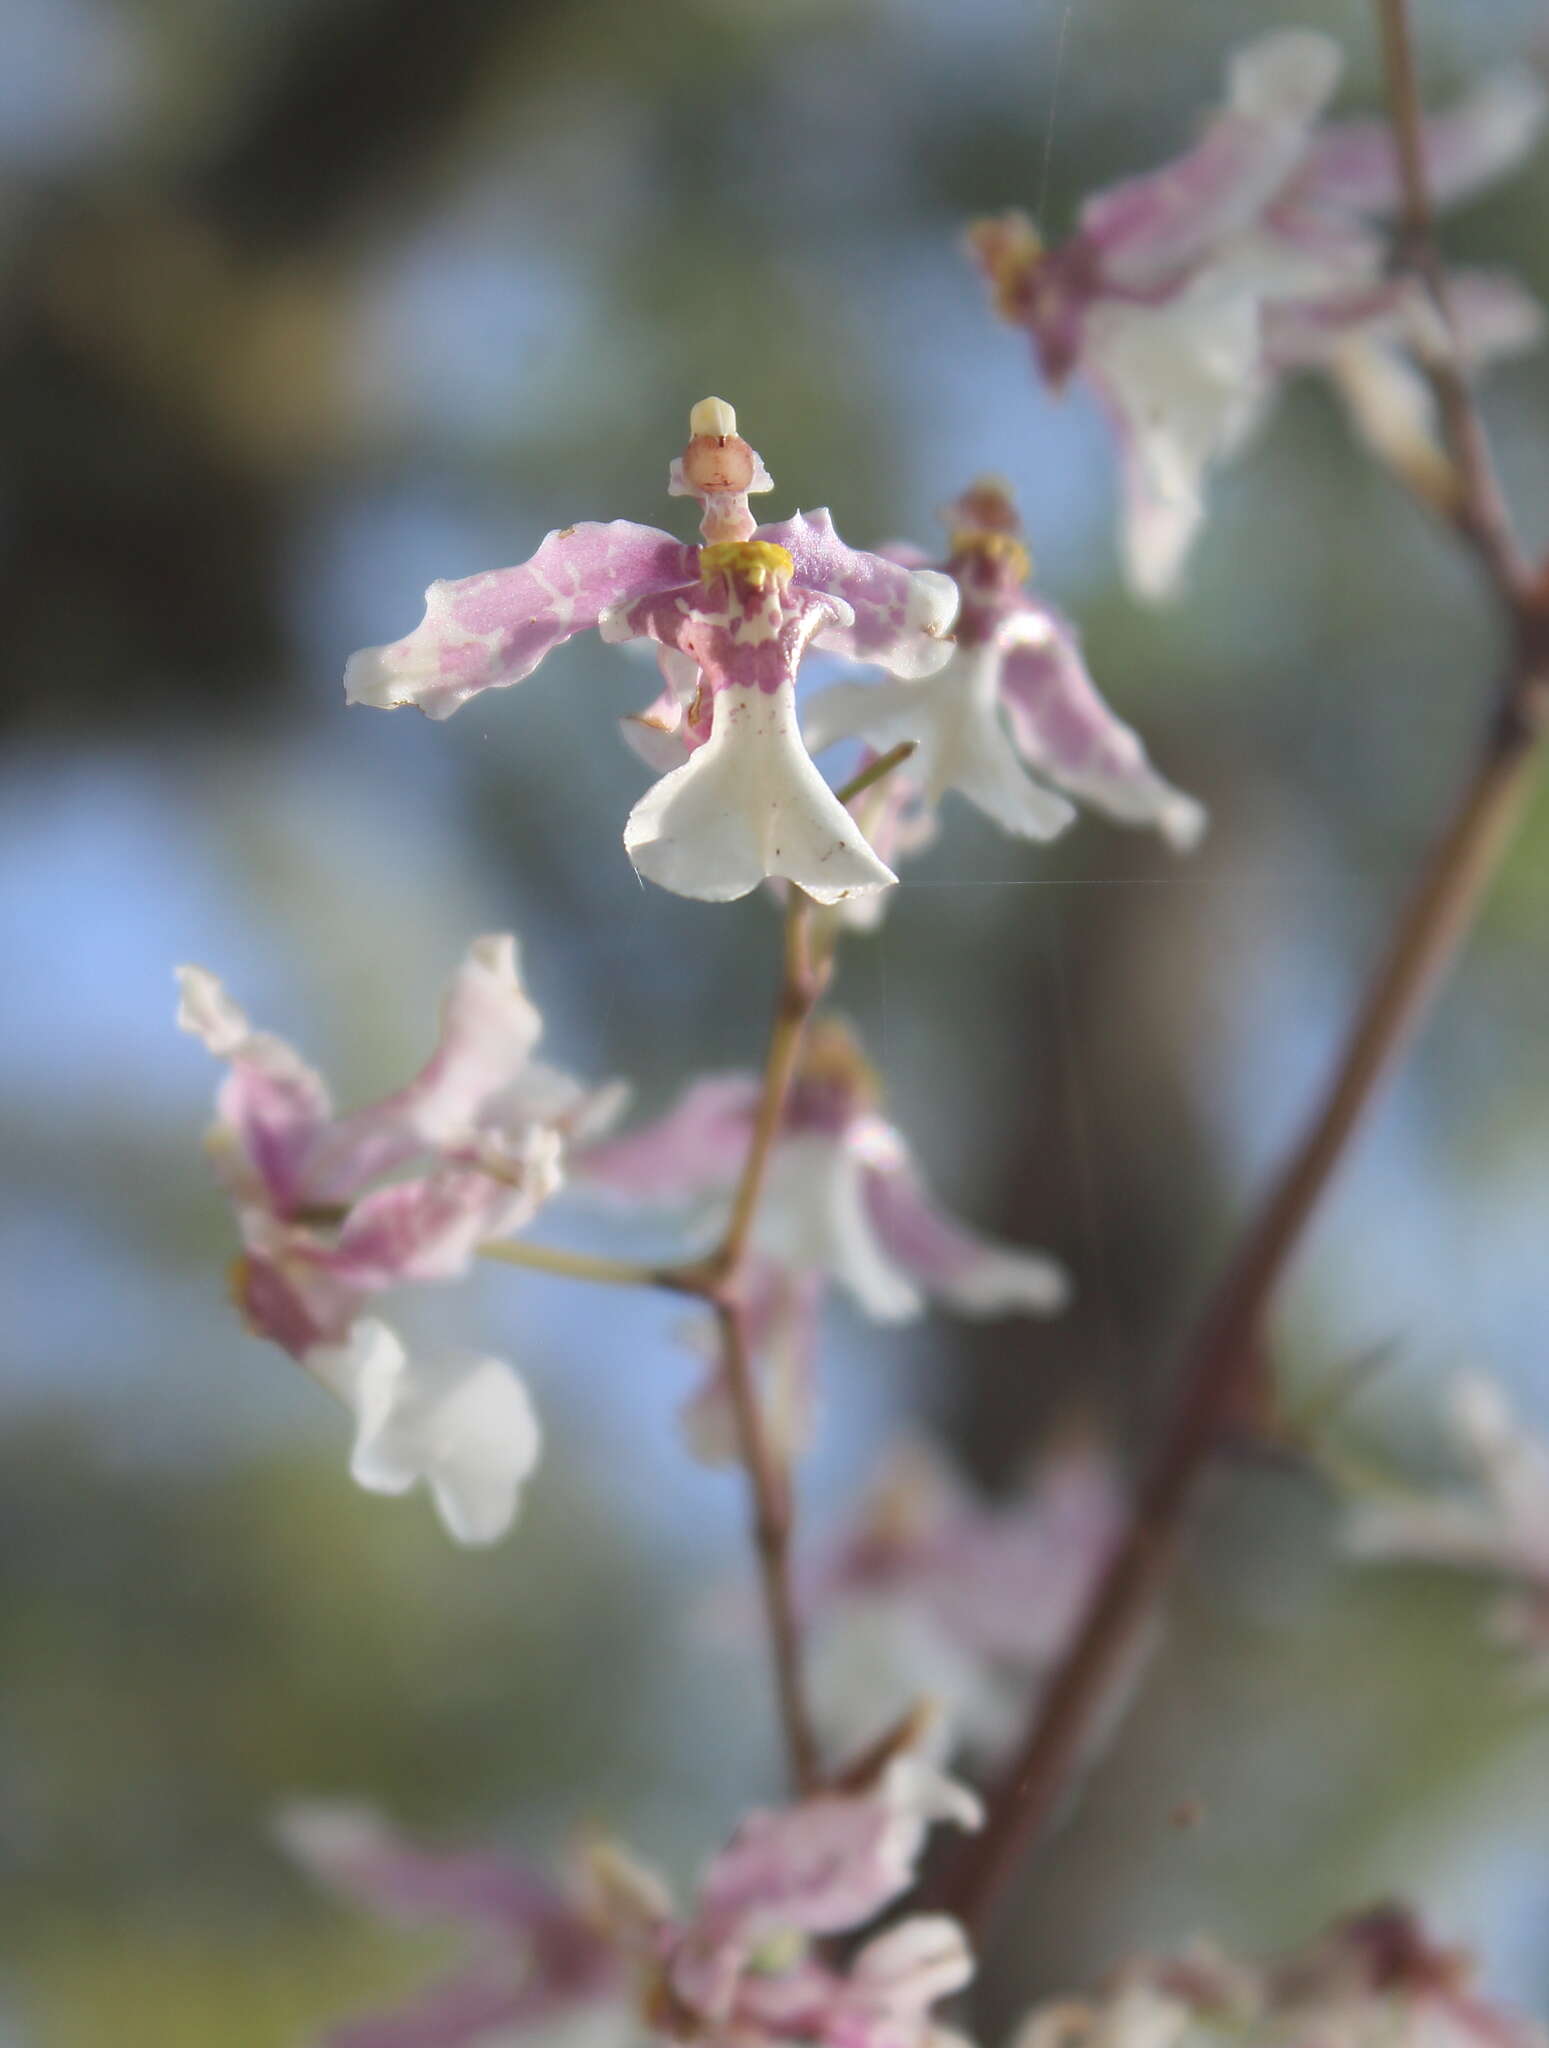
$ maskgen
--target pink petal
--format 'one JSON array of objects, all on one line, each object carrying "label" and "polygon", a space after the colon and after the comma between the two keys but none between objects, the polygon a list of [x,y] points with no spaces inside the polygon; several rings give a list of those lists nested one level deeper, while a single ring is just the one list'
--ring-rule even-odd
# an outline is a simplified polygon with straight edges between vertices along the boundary
[{"label": "pink petal", "polygon": [[1080,216],[1080,235],[1093,249],[1103,280],[1126,290],[1146,293],[1177,283],[1223,241],[1251,227],[1284,186],[1306,150],[1310,125],[1333,90],[1340,64],[1338,49],[1323,36],[1290,30],[1265,36],[1236,54],[1229,70],[1229,106],[1212,120],[1203,140],[1192,150],[1157,171],[1127,180],[1088,201]]},{"label": "pink petal", "polygon": [[1154,825],[1173,846],[1184,851],[1197,842],[1206,821],[1201,806],[1165,781],[1151,766],[1139,736],[1107,707],[1089,674],[1074,627],[1050,607],[1029,605],[1018,622],[1019,639],[1005,650],[1001,673],[1001,693],[1016,744],[1025,761],[1067,790],[1127,824]]},{"label": "pink petal", "polygon": [[216,1165],[235,1194],[242,1195],[256,1176],[270,1204],[283,1210],[296,1202],[304,1163],[331,1113],[327,1091],[320,1077],[286,1042],[270,1034],[253,1032],[244,1013],[231,999],[216,976],[196,966],[177,969],[180,997],[177,1019],[179,1027],[199,1037],[214,1055],[230,1062],[230,1070],[217,1095],[217,1123],[212,1136]]},{"label": "pink petal", "polygon": [[761,1086],[756,1076],[734,1073],[707,1077],[690,1085],[661,1117],[616,1139],[588,1146],[571,1157],[570,1168],[573,1181],[630,1201],[673,1205],[724,1194],[734,1182],[746,1156]]},{"label": "pink petal", "polygon": [[864,1196],[872,1227],[890,1259],[914,1277],[925,1291],[958,1312],[975,1318],[1017,1313],[1045,1315],[1059,1311],[1068,1296],[1068,1284],[1060,1267],[1046,1255],[1005,1247],[978,1235],[936,1206],[907,1157],[889,1166],[869,1166],[864,1175]]},{"label": "pink petal", "polygon": [[880,1798],[831,1795],[810,1799],[793,1808],[751,1813],[707,1871],[700,1893],[699,1910],[710,1922],[734,1924],[745,1941],[782,1929],[824,1934],[865,1923],[908,1883],[913,1871],[890,1856],[894,1833],[894,1818]]},{"label": "pink petal", "polygon": [[[1534,149],[1543,125],[1547,105],[1543,88],[1532,72],[1520,68],[1500,71],[1480,80],[1452,110],[1425,118],[1423,132],[1427,167],[1433,197],[1444,204],[1461,200],[1512,172]],[[1305,168],[1297,179],[1297,196],[1307,202],[1368,213],[1396,212],[1402,204],[1402,189],[1391,129],[1385,117],[1327,124],[1315,137]]]},{"label": "pink petal", "polygon": [[347,699],[387,709],[413,704],[434,718],[445,718],[483,689],[513,685],[529,675],[552,649],[576,633],[595,626],[603,611],[654,590],[689,580],[696,574],[697,551],[666,533],[626,521],[590,522],[550,533],[530,561],[515,568],[487,572],[455,582],[438,581],[427,591],[425,619],[412,633],[392,645],[364,650],[350,658],[345,677]]},{"label": "pink petal", "polygon": [[517,1083],[542,1032],[542,1019],[521,985],[515,938],[497,933],[473,941],[442,1003],[438,1045],[426,1065],[408,1087],[339,1122],[320,1145],[306,1172],[311,1200],[344,1199],[362,1185],[426,1150],[438,1150],[468,1138],[486,1107]]},{"label": "pink petal", "polygon": [[299,1803],[282,1809],[275,1822],[276,1835],[289,1856],[319,1883],[383,1918],[410,1924],[453,1922],[489,1927],[502,1934],[524,1933],[570,1909],[546,1881],[522,1865],[488,1850],[426,1849],[405,1836],[370,1809],[326,1803]]},{"label": "pink petal", "polygon": [[480,1245],[515,1231],[529,1221],[553,1183],[540,1178],[531,1186],[511,1185],[473,1167],[444,1166],[423,1178],[397,1183],[368,1194],[355,1204],[341,1227],[335,1248],[319,1256],[318,1262],[342,1280],[363,1289],[382,1289],[405,1282],[449,1280],[464,1273]]},{"label": "pink petal", "polygon": [[245,1322],[253,1332],[277,1344],[298,1359],[317,1346],[343,1342],[363,1303],[364,1290],[330,1272],[325,1263],[311,1264],[293,1259],[284,1264],[264,1251],[253,1251],[238,1263],[235,1300]]},{"label": "pink petal", "polygon": [[793,557],[795,586],[839,598],[854,614],[853,625],[830,624],[818,636],[818,645],[858,660],[874,661],[898,676],[919,676],[935,672],[948,658],[951,644],[945,639],[956,613],[958,596],[951,579],[929,570],[911,569],[883,557],[850,548],[838,536],[826,509],[758,529],[757,538],[783,547]]},{"label": "pink petal", "polygon": [[330,2029],[322,2038],[321,2048],[488,2048],[491,2041],[516,2038],[515,2029],[539,2021],[545,2008],[532,2009],[532,2001],[525,1995],[516,1966],[511,1961],[491,1958],[476,1960],[411,1999],[396,2011],[347,2022]]}]

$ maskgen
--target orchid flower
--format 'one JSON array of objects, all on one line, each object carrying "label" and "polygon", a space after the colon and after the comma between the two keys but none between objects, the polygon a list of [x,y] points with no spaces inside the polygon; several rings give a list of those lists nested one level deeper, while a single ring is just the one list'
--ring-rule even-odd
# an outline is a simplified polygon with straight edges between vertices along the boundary
[{"label": "orchid flower", "polygon": [[180,968],[179,1024],[229,1065],[206,1146],[235,1209],[244,1251],[234,1270],[233,1295],[251,1329],[286,1349],[355,1415],[352,1475],[369,1490],[398,1494],[424,1479],[451,1534],[464,1543],[491,1542],[508,1527],[539,1448],[538,1429],[522,1382],[498,1359],[459,1352],[411,1358],[392,1329],[364,1310],[379,1293],[401,1284],[451,1280],[466,1272],[479,1246],[521,1230],[556,1190],[566,1141],[594,1133],[617,1107],[616,1092],[591,1092],[531,1059],[542,1023],[520,980],[514,939],[504,934],[474,941],[443,1002],[437,1050],[412,1082],[369,1108],[336,1115],[322,1080],[286,1042],[254,1028],[214,975],[199,967]]},{"label": "orchid flower", "polygon": [[1545,2036],[1537,2025],[1489,2001],[1472,1987],[1473,1963],[1464,1951],[1437,1947],[1408,1909],[1386,1905],[1342,1921],[1302,1950],[1264,1962],[1233,1959],[1211,1945],[1199,1943],[1173,1955],[1138,1959],[1117,1971],[1106,1990],[1093,2001],[1056,2001],[1036,2009],[1014,2037],[1014,2048],[1205,2048],[1228,2037],[1243,2048],[1375,2048],[1544,2048]]},{"label": "orchid flower", "polygon": [[976,1827],[981,1811],[972,1795],[916,1756],[901,1754],[864,1789],[818,1793],[787,1809],[751,1813],[704,1873],[687,1916],[674,1912],[670,1889],[656,1873],[613,1844],[592,1844],[577,1878],[563,1890],[486,1851],[429,1852],[404,1842],[370,1813],[335,1807],[297,1807],[280,1816],[280,1842],[310,1874],[353,1902],[395,1922],[452,1924],[465,1930],[470,1954],[454,1973],[398,2013],[346,2025],[326,2035],[327,2048],[470,2048],[561,2036],[608,2048],[642,2037],[768,2048],[798,2040],[833,2048],[931,2048],[938,2038],[929,2007],[969,1981],[973,1964],[961,1928],[941,1916],[915,1916],[865,1943],[844,1971],[813,1956],[812,1940],[861,1928],[912,1885],[928,1831],[937,1822]]},{"label": "orchid flower", "polygon": [[1530,1676],[1549,1685],[1549,1441],[1526,1432],[1512,1415],[1499,1389],[1486,1379],[1471,1376],[1460,1379],[1453,1391],[1451,1418],[1456,1442],[1476,1481],[1473,1497],[1366,1499],[1354,1506],[1345,1528],[1348,1547],[1361,1556],[1434,1563],[1486,1576],[1504,1588],[1491,1617],[1497,1637],[1526,1655]]},{"label": "orchid flower", "polygon": [[890,1457],[850,1527],[817,1574],[810,1603],[809,1682],[827,1742],[839,1750],[861,1749],[921,1697],[936,1702],[943,1741],[986,1758],[1003,1748],[1027,1718],[1029,1693],[1058,1664],[1122,1529],[1122,1500],[1110,1463],[1086,1445],[1063,1446],[1047,1454],[1027,1488],[1003,1506],[976,1499],[939,1454],[917,1441]]},{"label": "orchid flower", "polygon": [[912,739],[919,749],[906,766],[929,807],[954,788],[1007,831],[1045,839],[1065,828],[1075,811],[1027,770],[1124,823],[1155,826],[1175,849],[1187,850],[1204,831],[1205,811],[1151,768],[1141,739],[1106,707],[1086,668],[1075,629],[1059,612],[1025,588],[1032,567],[1008,488],[996,479],[981,479],[947,509],[951,551],[942,566],[961,594],[951,660],[928,680],[840,683],[816,695],[807,708],[803,729],[814,754],[841,739],[863,736],[875,749]]},{"label": "orchid flower", "polygon": [[[1013,212],[970,228],[969,250],[990,283],[999,315],[1029,333],[1042,377],[1057,390],[1078,370],[1088,379],[1118,433],[1123,471],[1125,562],[1133,586],[1152,597],[1172,589],[1203,515],[1206,477],[1245,442],[1291,370],[1328,367],[1355,404],[1358,423],[1379,446],[1414,424],[1418,396],[1408,358],[1451,346],[1417,285],[1388,275],[1388,238],[1377,223],[1402,203],[1395,148],[1387,126],[1365,121],[1320,124],[1343,67],[1338,46],[1316,32],[1286,31],[1259,37],[1228,62],[1226,99],[1193,149],[1158,171],[1130,179],[1088,200],[1072,238],[1051,251],[1025,215]],[[1433,193],[1442,204],[1466,197],[1514,169],[1535,144],[1546,108],[1542,90],[1529,73],[1510,70],[1484,80],[1454,111],[1426,122],[1424,140]],[[1536,304],[1509,278],[1461,275],[1452,290],[1465,354],[1476,362],[1531,344],[1542,328]]]},{"label": "orchid flower", "polygon": [[395,2012],[334,2026],[324,2037],[326,2048],[483,2048],[495,2040],[584,2040],[592,2048],[628,2048],[639,2036],[624,1962],[586,1910],[586,1903],[515,1861],[488,1850],[427,1849],[404,1839],[369,1809],[310,1802],[287,1807],[276,1819],[279,1844],[312,1878],[356,1906],[394,1925],[446,1927],[463,1935],[467,1953],[451,1972]]},{"label": "orchid flower", "polygon": [[[772,1155],[751,1241],[752,1276],[744,1302],[755,1354],[779,1348],[790,1362],[778,1396],[788,1411],[807,1417],[811,1333],[828,1282],[837,1283],[872,1320],[897,1323],[921,1315],[928,1300],[970,1318],[1053,1314],[1064,1304],[1068,1286],[1061,1268],[1045,1254],[1007,1247],[983,1237],[941,1210],[923,1184],[904,1137],[881,1115],[878,1081],[845,1025],[827,1018],[812,1029]],[[703,1077],[654,1122],[578,1150],[571,1163],[575,1188],[696,1215],[707,1247],[716,1242],[751,1139],[762,1084],[751,1073]],[[715,1379],[694,1400],[692,1437],[701,1447],[733,1440]]]},{"label": "orchid flower", "polygon": [[634,522],[588,523],[551,532],[525,565],[430,586],[425,619],[406,639],[352,656],[345,675],[348,699],[387,708],[411,704],[441,719],[482,691],[521,682],[560,643],[593,626],[608,643],[642,639],[657,646],[668,687],[647,722],[678,743],[670,768],[636,805],[625,827],[624,844],[640,874],[679,894],[715,902],[741,897],[769,876],[785,877],[823,904],[882,889],[895,879],[811,761],[800,737],[795,708],[796,671],[810,646],[877,663],[899,677],[918,677],[942,666],[957,595],[949,580],[846,547],[825,511],[759,527],[747,497],[773,488],[760,456],[737,434],[735,413],[724,401],[708,398],[693,409],[686,453],[670,469],[669,494],[695,496],[702,508],[700,548]]}]

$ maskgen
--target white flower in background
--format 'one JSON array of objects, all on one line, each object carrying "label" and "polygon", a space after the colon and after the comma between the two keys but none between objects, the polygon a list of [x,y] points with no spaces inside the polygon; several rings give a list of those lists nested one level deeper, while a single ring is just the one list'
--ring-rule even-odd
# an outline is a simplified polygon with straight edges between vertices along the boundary
[{"label": "white flower in background", "polygon": [[[1070,796],[1122,823],[1153,828],[1177,851],[1192,848],[1205,828],[1204,808],[1167,782],[1151,765],[1139,736],[1109,710],[1089,674],[1073,624],[1026,587],[1032,568],[1009,489],[996,478],[980,479],[946,510],[952,541],[941,570],[954,580],[960,599],[951,660],[931,677],[915,681],[842,682],[818,693],[807,707],[803,727],[814,754],[841,740],[859,737],[879,752],[907,739],[917,752],[880,787],[879,799],[898,778],[893,803],[933,809],[947,792],[955,790],[1008,832],[1041,840],[1057,834],[1076,816]],[[916,551],[889,550],[914,561]]]},{"label": "white flower in background", "polygon": [[[1028,331],[1041,375],[1056,390],[1078,371],[1087,378],[1116,429],[1123,473],[1125,566],[1133,586],[1150,597],[1171,591],[1203,517],[1208,476],[1241,447],[1295,369],[1330,369],[1368,439],[1414,474],[1413,431],[1432,424],[1412,363],[1448,344],[1419,285],[1391,275],[1386,225],[1403,201],[1394,142],[1386,122],[1323,122],[1343,64],[1338,46],[1320,34],[1290,29],[1261,36],[1230,58],[1225,100],[1192,150],[1157,171],[1127,180],[1087,201],[1074,236],[1050,250],[1023,213],[975,223],[968,242],[1003,319]],[[1545,92],[1530,72],[1512,69],[1484,79],[1449,113],[1426,120],[1421,136],[1437,203],[1460,201],[1515,169],[1536,144],[1544,120]],[[1465,354],[1475,365],[1533,344],[1543,329],[1539,308],[1511,278],[1463,272],[1450,281]]]},{"label": "white flower in background", "polygon": [[1435,1564],[1478,1575],[1500,1588],[1490,1617],[1496,1636],[1523,1654],[1530,1676],[1549,1685],[1549,1441],[1526,1430],[1513,1415],[1499,1388],[1480,1376],[1459,1378],[1453,1390],[1450,1417],[1456,1446],[1473,1481],[1471,1491],[1447,1495],[1361,1498],[1352,1505],[1346,1523],[1346,1543],[1358,1556]]},{"label": "white flower in background", "polygon": [[1170,1955],[1140,1958],[1117,1969],[1107,1988],[1094,1999],[1053,2001],[1035,2009],[1014,2036],[1013,2048],[1219,2048],[1224,2040],[1243,2048],[1544,2048],[1545,2036],[1537,2025],[1489,2001],[1473,1987],[1473,1963],[1464,1951],[1436,1946],[1412,1912],[1401,1906],[1383,1906],[1342,1921],[1306,1947],[1266,1961],[1239,1960],[1204,1942]]},{"label": "white flower in background", "polygon": [[[801,1065],[772,1154],[754,1227],[744,1298],[751,1347],[767,1381],[774,1360],[776,1378],[765,1390],[765,1406],[805,1425],[811,1413],[812,1334],[829,1283],[836,1284],[873,1321],[896,1322],[917,1318],[929,1302],[969,1318],[1054,1314],[1067,1299],[1068,1282],[1054,1259],[985,1238],[944,1211],[926,1190],[903,1135],[880,1114],[878,1082],[846,1026],[825,1018],[809,1031]],[[733,1073],[701,1078],[655,1121],[577,1151],[571,1162],[574,1186],[635,1204],[680,1210],[688,1216],[707,1249],[719,1240],[751,1140],[762,1084],[756,1075]],[[691,1406],[691,1436],[700,1448],[727,1443],[730,1433],[718,1367]]]},{"label": "white flower in background", "polygon": [[932,1702],[943,1754],[962,1746],[979,1758],[994,1758],[1025,1724],[1030,1701],[1066,1650],[1122,1530],[1124,1501],[1110,1462],[1084,1441],[1071,1440],[1046,1453],[1025,1486],[1001,1503],[976,1497],[938,1453],[920,1441],[893,1452],[815,1577],[809,1598],[808,1684],[827,1745],[841,1754],[863,1749],[920,1699]]}]

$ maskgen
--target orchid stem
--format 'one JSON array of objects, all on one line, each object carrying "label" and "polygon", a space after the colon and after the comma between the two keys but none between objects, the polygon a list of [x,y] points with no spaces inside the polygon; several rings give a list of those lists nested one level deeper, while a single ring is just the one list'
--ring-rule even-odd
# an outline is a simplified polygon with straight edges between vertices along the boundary
[{"label": "orchid stem", "polygon": [[900,742],[861,769],[838,789],[836,793],[840,802],[848,806],[858,797],[880,782],[917,752],[919,743],[911,738]]},{"label": "orchid stem", "polygon": [[807,1024],[827,982],[830,962],[815,963],[811,951],[811,899],[792,886],[788,897],[784,926],[783,970],[766,1052],[762,1087],[753,1131],[723,1240],[706,1265],[719,1324],[723,1372],[734,1409],[741,1457],[753,1500],[755,1541],[782,1731],[791,1781],[798,1794],[812,1791],[820,1781],[819,1754],[802,1676],[801,1646],[790,1563],[793,1512],[789,1472],[769,1441],[748,1350],[746,1330],[738,1295],[773,1152],[785,1117]]},{"label": "orchid stem", "polygon": [[681,1292],[695,1291],[687,1279],[679,1277],[678,1268],[654,1266],[643,1262],[626,1261],[517,1240],[489,1242],[479,1247],[480,1256],[507,1264],[583,1281],[622,1287],[659,1287]]},{"label": "orchid stem", "polygon": [[749,1356],[741,1308],[725,1298],[716,1304],[721,1340],[722,1366],[733,1407],[743,1462],[749,1481],[753,1513],[753,1534],[768,1629],[778,1708],[792,1786],[798,1796],[812,1793],[821,1781],[820,1760],[803,1682],[800,1632],[794,1597],[790,1555],[793,1517],[789,1474],[770,1446]]},{"label": "orchid stem", "polygon": [[1527,577],[1468,376],[1451,292],[1435,239],[1434,217],[1425,152],[1424,121],[1407,0],[1376,0],[1392,131],[1402,190],[1401,259],[1422,283],[1440,318],[1446,339],[1445,353],[1426,362],[1457,480],[1450,516],[1507,604],[1520,597]]}]

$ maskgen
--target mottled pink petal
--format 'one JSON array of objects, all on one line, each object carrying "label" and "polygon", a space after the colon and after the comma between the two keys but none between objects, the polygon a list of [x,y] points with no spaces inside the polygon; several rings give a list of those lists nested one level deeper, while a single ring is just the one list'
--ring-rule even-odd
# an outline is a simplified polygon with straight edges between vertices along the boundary
[{"label": "mottled pink petal", "polygon": [[858,660],[873,661],[901,678],[928,675],[943,665],[951,652],[947,635],[957,611],[958,593],[950,578],[930,570],[906,568],[898,562],[848,547],[839,537],[826,508],[758,529],[758,539],[785,548],[794,563],[793,585],[839,598],[854,613],[853,624],[829,623],[818,633],[816,645]]},{"label": "mottled pink petal", "polygon": [[1269,303],[1263,309],[1263,344],[1266,358],[1276,373],[1326,365],[1332,355],[1354,337],[1402,338],[1420,309],[1420,290],[1413,279],[1388,279],[1366,281],[1339,291]]},{"label": "mottled pink petal", "polygon": [[931,1822],[944,1821],[971,1828],[979,1824],[979,1807],[971,1795],[918,1758],[896,1758],[878,1788],[864,1794],[820,1794],[786,1809],[756,1811],[745,1818],[729,1845],[712,1862],[699,1889],[698,1910],[707,1922],[735,1926],[743,1942],[755,1942],[765,1934],[792,1930],[821,1935],[864,1924],[910,1884]]},{"label": "mottled pink petal", "polygon": [[[1480,80],[1451,111],[1425,117],[1422,130],[1429,183],[1434,199],[1444,204],[1462,200],[1514,170],[1535,148],[1545,120],[1546,96],[1536,75],[1521,67],[1499,71]],[[1369,213],[1397,212],[1402,204],[1402,188],[1391,125],[1382,117],[1327,124],[1316,136],[1296,187],[1299,201]]]},{"label": "mottled pink petal", "polygon": [[275,1821],[276,1836],[288,1855],[315,1879],[343,1897],[385,1918],[411,1924],[448,1922],[487,1927],[503,1935],[520,1935],[569,1908],[544,1878],[511,1859],[483,1849],[424,1848],[403,1835],[372,1809],[328,1802],[297,1802],[282,1808]]},{"label": "mottled pink petal", "polygon": [[236,1263],[234,1292],[237,1306],[248,1328],[301,1360],[314,1346],[344,1342],[364,1300],[362,1289],[330,1271],[325,1254],[314,1260],[290,1258],[284,1261],[261,1246],[267,1232],[254,1226],[253,1233],[261,1244]]},{"label": "mottled pink petal", "polygon": [[710,1076],[691,1084],[661,1117],[619,1137],[585,1147],[572,1156],[571,1173],[576,1185],[594,1188],[627,1201],[678,1205],[724,1194],[734,1182],[745,1160],[762,1085],[754,1074],[733,1073]]},{"label": "mottled pink petal", "polygon": [[180,994],[178,1026],[201,1038],[212,1053],[230,1062],[230,1071],[217,1096],[217,1121],[209,1141],[213,1159],[226,1184],[240,1197],[255,1174],[269,1203],[287,1209],[298,1199],[305,1162],[331,1114],[328,1092],[317,1073],[284,1041],[268,1033],[252,1032],[244,1012],[232,1001],[217,978],[199,967],[177,969]]},{"label": "mottled pink petal", "polygon": [[522,986],[515,938],[509,934],[493,934],[473,941],[442,1003],[438,1044],[428,1063],[408,1086],[370,1107],[340,1120],[319,1144],[307,1168],[308,1194],[313,1201],[338,1200],[424,1151],[442,1149],[469,1139],[483,1111],[522,1077],[542,1030],[541,1017]]},{"label": "mottled pink petal", "polygon": [[516,2041],[520,2030],[536,2025],[548,2010],[525,1993],[517,1960],[481,1956],[422,1992],[395,2011],[348,2021],[331,2028],[321,2037],[319,2048],[492,2048],[495,2043]]},{"label": "mottled pink petal", "polygon": [[1051,607],[1031,603],[1009,624],[1000,671],[1001,696],[1016,744],[1025,761],[1066,790],[1127,824],[1155,826],[1172,846],[1183,852],[1196,844],[1206,825],[1203,807],[1171,785],[1152,768],[1139,735],[1110,711],[1089,674],[1074,627]]},{"label": "mottled pink petal", "polygon": [[334,1246],[319,1260],[339,1278],[368,1291],[404,1283],[448,1280],[463,1275],[482,1244],[524,1227],[558,1183],[552,1148],[541,1147],[531,1171],[512,1184],[472,1167],[447,1165],[424,1177],[393,1184],[364,1196],[353,1206],[340,1229]]},{"label": "mottled pink petal", "polygon": [[1264,37],[1234,55],[1228,71],[1228,107],[1214,118],[1203,140],[1190,152],[1155,172],[1129,179],[1088,201],[1080,216],[1080,235],[1094,250],[1104,281],[1132,292],[1147,293],[1175,283],[1225,239],[1250,228],[1296,168],[1307,147],[1309,129],[1334,90],[1341,65],[1339,49],[1328,38],[1309,32],[1284,30]]},{"label": "mottled pink petal", "polygon": [[928,1193],[907,1155],[890,1164],[869,1167],[864,1176],[864,1198],[871,1225],[887,1255],[929,1295],[962,1314],[978,1318],[1020,1313],[1043,1315],[1058,1312],[1069,1296],[1068,1280],[1059,1265],[1045,1254],[1022,1251],[982,1237],[943,1211]]},{"label": "mottled pink petal", "polygon": [[557,644],[594,625],[606,609],[694,577],[698,551],[664,532],[626,521],[590,522],[550,533],[530,561],[515,568],[487,572],[458,581],[433,583],[427,593],[425,619],[409,636],[388,646],[363,650],[350,658],[345,679],[347,699],[387,709],[413,704],[434,718],[446,718],[479,691],[521,682]]}]

